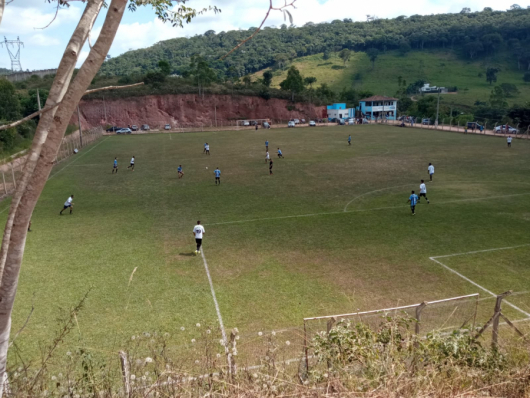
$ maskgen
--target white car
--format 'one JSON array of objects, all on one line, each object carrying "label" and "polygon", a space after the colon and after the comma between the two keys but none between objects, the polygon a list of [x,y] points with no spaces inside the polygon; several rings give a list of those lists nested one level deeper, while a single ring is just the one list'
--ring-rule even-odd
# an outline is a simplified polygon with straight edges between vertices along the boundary
[{"label": "white car", "polygon": [[170,124],[166,124],[164,127],[165,130],[170,130],[171,128]]},{"label": "white car", "polygon": [[354,125],[354,120],[355,119],[351,118],[349,119],[348,120],[348,124],[350,125]]},{"label": "white car", "polygon": [[296,124],[295,123],[294,121],[289,121],[287,127],[290,128],[294,128]]},{"label": "white car", "polygon": [[248,121],[244,121],[243,124],[243,126],[250,126],[250,122]]},{"label": "white car", "polygon": [[316,126],[316,122],[314,121],[310,121],[309,124],[310,127],[315,127]]},{"label": "white car", "polygon": [[293,120],[295,124],[299,124],[300,122],[300,120],[299,119],[295,119]]},{"label": "white car", "polygon": [[122,128],[124,129],[120,129],[116,131],[116,134],[131,134],[132,132],[132,130],[128,128]]},{"label": "white car", "polygon": [[514,128],[508,125],[509,126],[503,125],[499,126],[496,126],[495,129],[495,133],[506,133],[506,127],[508,127],[508,133],[511,134],[517,134],[517,129]]}]

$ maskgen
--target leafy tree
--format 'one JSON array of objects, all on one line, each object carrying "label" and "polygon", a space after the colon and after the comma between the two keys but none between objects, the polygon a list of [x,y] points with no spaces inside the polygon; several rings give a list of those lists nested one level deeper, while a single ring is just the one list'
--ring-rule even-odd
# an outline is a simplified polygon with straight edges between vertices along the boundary
[{"label": "leafy tree", "polygon": [[500,46],[503,41],[502,36],[498,33],[492,33],[482,36],[481,41],[486,51],[488,51],[493,54],[495,50]]},{"label": "leafy tree", "polygon": [[367,55],[372,63],[372,71],[375,67],[375,62],[379,55],[379,51],[375,48],[371,48],[366,51]]},{"label": "leafy tree", "polygon": [[327,60],[331,58],[331,54],[330,54],[329,50],[326,49],[323,54],[323,60]]},{"label": "leafy tree", "polygon": [[15,86],[11,82],[6,79],[0,79],[0,119],[4,120],[9,121],[17,120],[21,115],[21,108],[20,104],[19,99],[16,93]]},{"label": "leafy tree", "polygon": [[215,71],[209,67],[208,63],[202,56],[198,55],[192,56],[188,72],[188,74],[192,76],[197,83],[199,94],[203,93],[203,87],[209,85],[213,82],[217,80],[217,77]]},{"label": "leafy tree", "polygon": [[246,87],[249,87],[251,85],[252,81],[251,77],[249,75],[245,75],[247,76],[244,76],[242,80]]},{"label": "leafy tree", "polygon": [[293,102],[295,93],[298,93],[304,90],[304,81],[299,71],[295,66],[291,66],[288,71],[286,79],[280,83],[281,89],[291,92],[291,98]]},{"label": "leafy tree", "polygon": [[149,72],[145,75],[143,80],[145,84],[150,85],[156,88],[159,88],[166,80],[166,76],[163,72],[159,71],[154,71],[156,72]]},{"label": "leafy tree", "polygon": [[265,71],[263,75],[263,85],[267,86],[265,87],[270,87],[270,86],[272,82],[273,75],[271,71]]},{"label": "leafy tree", "polygon": [[15,145],[17,134],[17,129],[13,127],[8,129],[0,131],[0,138],[1,148],[4,150],[8,150],[12,149]]},{"label": "leafy tree", "polygon": [[515,122],[518,123],[520,128],[524,130],[528,129],[530,125],[530,104],[527,104],[527,106],[514,106],[509,110],[507,115]]},{"label": "leafy tree", "polygon": [[339,56],[343,61],[344,65],[350,60],[351,55],[351,51],[348,49],[344,49],[340,51]]},{"label": "leafy tree", "polygon": [[312,86],[315,82],[316,84],[317,78],[315,77],[305,77],[304,79],[304,83],[305,85],[309,85],[312,89]]},{"label": "leafy tree", "polygon": [[[20,101],[22,116],[27,116],[39,110],[38,106],[37,89],[29,89],[27,95],[28,96],[20,96]],[[48,95],[49,91],[45,89],[39,89],[39,95],[42,108],[46,102]]]},{"label": "leafy tree", "polygon": [[459,12],[462,14],[467,14],[471,13],[471,9],[467,7],[465,7]]},{"label": "leafy tree", "polygon": [[411,51],[411,47],[408,41],[403,40],[402,42],[401,40],[399,47],[399,51],[401,55],[405,55],[409,52]]},{"label": "leafy tree", "polygon": [[464,44],[464,51],[469,55],[470,59],[473,59],[476,55],[484,50],[484,46],[483,45],[480,41],[477,40],[475,41]]},{"label": "leafy tree", "polygon": [[171,74],[171,66],[169,62],[165,60],[161,60],[158,62],[158,66],[160,70],[163,74],[167,76]]},{"label": "leafy tree", "polygon": [[514,11],[515,10],[521,10],[522,8],[521,6],[517,4],[514,4],[510,6],[510,10]]},{"label": "leafy tree", "polygon": [[499,108],[505,108],[507,107],[507,103],[505,99],[505,94],[503,90],[500,86],[495,86],[492,90],[490,96],[490,103],[492,107]]},{"label": "leafy tree", "polygon": [[497,80],[497,74],[500,70],[497,68],[488,67],[486,73],[486,81],[490,83],[490,85],[494,82],[498,81]]},{"label": "leafy tree", "polygon": [[502,83],[500,86],[504,92],[504,93],[507,98],[517,96],[515,95],[519,94],[519,91],[516,85],[509,83]]}]

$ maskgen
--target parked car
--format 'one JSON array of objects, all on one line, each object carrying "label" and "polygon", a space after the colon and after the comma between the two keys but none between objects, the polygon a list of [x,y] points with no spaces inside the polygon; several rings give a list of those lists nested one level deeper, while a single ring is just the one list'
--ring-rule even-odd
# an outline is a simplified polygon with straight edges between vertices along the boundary
[{"label": "parked car", "polygon": [[133,131],[129,128],[123,128],[118,130],[117,129],[116,134],[131,134],[132,132]]},{"label": "parked car", "polygon": [[294,121],[289,121],[287,127],[290,128],[294,128],[296,125]]},{"label": "parked car", "polygon": [[130,127],[132,131],[138,131],[138,127],[137,125],[133,125]]},{"label": "parked car", "polygon": [[344,119],[338,119],[338,124],[341,125],[345,125],[345,123]]},{"label": "parked car", "polygon": [[305,123],[305,119],[301,119],[301,123]]},{"label": "parked car", "polygon": [[422,125],[430,125],[431,123],[431,122],[429,118],[425,118],[423,119],[422,120]]},{"label": "parked car", "polygon": [[309,126],[311,127],[315,127],[316,126],[316,122],[312,120],[309,122]]},{"label": "parked car", "polygon": [[106,132],[115,132],[121,129],[120,127],[113,126],[111,127],[106,129]]},{"label": "parked car", "polygon": [[483,128],[483,126],[475,122],[467,122],[467,128],[473,130],[482,130]]},{"label": "parked car", "polygon": [[147,131],[150,130],[150,129],[149,125],[145,124],[141,126],[141,130]]},{"label": "parked car", "polygon": [[348,125],[354,125],[355,122],[353,118],[349,118],[348,121]]},{"label": "parked car", "polygon": [[267,122],[263,122],[262,127],[268,129],[270,128],[270,124]]},{"label": "parked car", "polygon": [[300,120],[299,119],[295,119],[293,120],[295,124],[299,124],[300,122]]},{"label": "parked car", "polygon": [[170,130],[171,129],[171,125],[170,124],[166,124],[164,127],[165,130]]},{"label": "parked car", "polygon": [[500,126],[496,126],[495,129],[495,133],[506,133],[506,127],[508,127],[508,133],[511,134],[517,134],[518,130],[508,125],[502,125]]}]

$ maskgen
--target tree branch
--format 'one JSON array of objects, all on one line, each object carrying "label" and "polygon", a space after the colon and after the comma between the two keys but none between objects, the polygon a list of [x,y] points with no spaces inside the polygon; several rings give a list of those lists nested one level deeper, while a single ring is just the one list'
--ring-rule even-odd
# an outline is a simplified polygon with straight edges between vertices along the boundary
[{"label": "tree branch", "polygon": [[60,8],[61,2],[62,1],[57,1],[57,5],[55,14],[52,20],[44,27],[40,28],[35,28],[38,29],[42,29],[42,30],[47,28],[54,22],[57,17]]},{"label": "tree branch", "polygon": [[[0,131],[15,127],[27,121],[45,113],[55,108],[61,104],[61,101],[53,106],[45,108],[39,111],[37,111],[24,118],[10,124],[0,126]],[[134,87],[144,85],[144,82],[134,84],[122,86],[110,86],[89,90],[85,91],[84,95],[89,94],[100,91],[116,89],[120,89]]]},{"label": "tree branch", "polygon": [[270,4],[266,14],[260,25],[253,33],[253,34],[241,42],[226,54],[219,59],[224,61],[224,59],[258,34],[261,29],[268,18],[271,11],[275,10],[276,11],[284,11],[286,8],[291,7],[296,8],[294,5],[297,0],[293,0],[289,3],[286,2],[284,6],[278,7],[273,7],[273,0],[269,0]]}]

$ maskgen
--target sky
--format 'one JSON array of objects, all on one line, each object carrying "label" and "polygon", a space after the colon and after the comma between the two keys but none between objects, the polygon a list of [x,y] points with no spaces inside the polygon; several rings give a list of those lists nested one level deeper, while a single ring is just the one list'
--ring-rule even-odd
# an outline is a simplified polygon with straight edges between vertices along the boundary
[{"label": "sky", "polygon": [[[141,7],[135,12],[126,11],[109,54],[114,57],[132,49],[149,47],[160,41],[178,37],[190,37],[213,29],[217,32],[241,29],[245,30],[259,25],[264,17],[269,5],[269,0],[191,0],[185,5],[199,9],[213,4],[223,11],[219,14],[209,13],[198,17],[183,28],[173,27],[158,20],[150,7]],[[0,26],[0,38],[7,37],[8,40],[16,40],[17,36],[24,43],[20,59],[23,70],[35,70],[56,68],[85,5],[82,1],[73,1],[71,6],[60,10],[54,21],[56,2],[49,3],[44,0],[15,0],[6,6],[4,16]],[[368,15],[375,15],[380,18],[392,18],[402,15],[452,13],[459,12],[463,7],[468,7],[473,11],[479,11],[488,6],[496,10],[507,10],[515,0],[455,0],[451,1],[437,0],[411,0],[405,1],[388,0],[356,2],[352,0],[296,0],[296,9],[289,9],[294,19],[294,25],[301,26],[308,22],[329,22],[335,19],[350,18],[355,21],[365,21]],[[264,26],[279,26],[285,22],[282,12],[272,11]],[[3,44],[0,48],[0,68],[11,69],[11,62],[6,48]],[[92,41],[96,40],[107,10],[103,10],[95,24],[91,37]],[[80,55],[78,66],[82,64],[88,53],[88,45],[86,45]],[[275,6],[281,6],[285,0],[272,0]],[[526,4],[518,3],[526,8]]]}]

